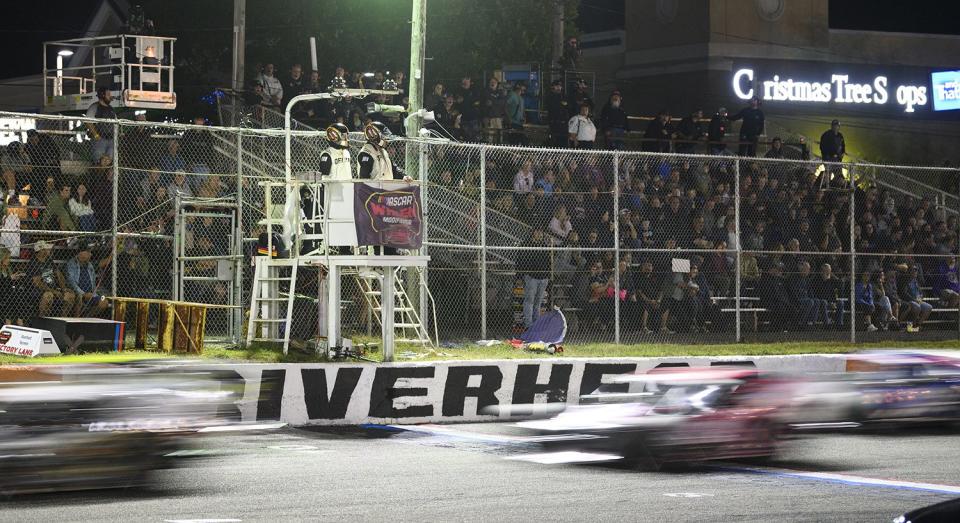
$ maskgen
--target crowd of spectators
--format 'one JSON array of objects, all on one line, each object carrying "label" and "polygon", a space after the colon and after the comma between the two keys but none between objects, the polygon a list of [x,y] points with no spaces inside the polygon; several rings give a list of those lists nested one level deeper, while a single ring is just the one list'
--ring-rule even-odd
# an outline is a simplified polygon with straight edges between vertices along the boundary
[{"label": "crowd of spectators", "polygon": [[[541,234],[553,246],[569,249],[552,254],[550,283],[571,287],[568,306],[590,325],[609,326],[615,299],[621,299],[621,325],[638,330],[685,331],[728,330],[734,317],[720,310],[732,308],[738,246],[741,251],[742,308],[760,310],[767,329],[847,328],[849,319],[851,240],[857,251],[856,283],[857,319],[865,330],[888,329],[916,330],[927,321],[933,308],[956,308],[959,285],[954,257],[957,252],[957,216],[945,214],[928,199],[917,200],[889,190],[824,185],[822,179],[830,174],[817,166],[764,159],[740,161],[740,232],[735,217],[735,171],[732,158],[662,158],[627,157],[619,167],[619,203],[615,206],[611,156],[519,153],[496,151],[486,155],[486,199],[497,214],[487,216],[487,224],[513,219],[535,231],[526,245],[541,244]],[[437,157],[439,185],[472,197],[479,174],[470,167],[459,174],[449,166],[469,164],[465,159]],[[525,280],[543,280],[542,263],[529,263],[532,256],[518,251],[518,273]],[[539,299],[542,281],[530,281],[524,304],[524,322],[536,318],[530,309]],[[620,237],[620,296],[615,298],[614,237]],[[674,269],[674,259],[689,260],[690,271]],[[855,221],[850,228],[851,195],[854,201]]]}]

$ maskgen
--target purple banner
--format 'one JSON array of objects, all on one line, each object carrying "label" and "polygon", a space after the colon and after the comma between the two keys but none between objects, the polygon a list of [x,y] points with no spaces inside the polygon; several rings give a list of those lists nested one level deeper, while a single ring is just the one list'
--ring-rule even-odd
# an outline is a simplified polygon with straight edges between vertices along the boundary
[{"label": "purple banner", "polygon": [[395,248],[410,249],[419,249],[422,241],[422,210],[420,204],[420,192],[418,186],[402,186],[392,189],[381,189],[359,182],[354,188],[354,204],[355,222],[358,245],[381,245]]}]

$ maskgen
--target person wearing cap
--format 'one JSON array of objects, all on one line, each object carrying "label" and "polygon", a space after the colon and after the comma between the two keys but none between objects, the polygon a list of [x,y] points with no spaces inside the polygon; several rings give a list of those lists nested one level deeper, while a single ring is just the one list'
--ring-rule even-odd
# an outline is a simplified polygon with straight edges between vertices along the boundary
[{"label": "person wearing cap", "polygon": [[37,315],[41,317],[49,315],[55,304],[61,304],[61,316],[66,317],[70,316],[74,306],[76,296],[67,286],[63,275],[54,263],[51,244],[41,240],[34,245],[34,254],[27,265],[26,273],[30,283],[30,287],[26,303],[37,303]]},{"label": "person wearing cap", "polygon": [[739,135],[740,144],[738,154],[741,156],[756,156],[756,148],[759,135],[763,134],[765,126],[765,117],[763,112],[760,108],[761,102],[757,96],[750,100],[750,105],[744,108],[736,114],[729,117],[729,121],[742,120]]},{"label": "person wearing cap", "polygon": [[547,95],[546,99],[551,145],[555,147],[564,148],[568,146],[568,122],[569,118],[568,107],[568,102],[565,98],[562,91],[562,80],[558,79],[552,82],[550,91]]},{"label": "person wearing cap", "polygon": [[[830,129],[824,132],[820,138],[820,147],[821,157],[824,162],[835,163],[841,163],[846,154],[844,137],[840,130],[840,122],[835,119],[832,120]],[[831,166],[827,170],[830,174],[831,178],[830,183],[835,182],[839,176],[841,182],[843,182],[842,170],[836,166]]]},{"label": "person wearing cap", "polygon": [[600,118],[601,126],[608,149],[619,150],[624,149],[624,139],[625,133],[629,131],[629,122],[626,114],[622,107],[622,96],[620,92],[615,90],[611,95],[606,105],[602,108]]},{"label": "person wearing cap", "polygon": [[[87,121],[85,125],[92,140],[92,158],[96,164],[102,156],[108,156],[112,158],[114,154],[113,133],[113,123],[95,123]],[[90,105],[85,114],[86,118],[105,119],[116,119],[117,115],[111,105],[113,98],[111,90],[107,86],[102,86],[97,89],[97,101]]]},{"label": "person wearing cap", "polygon": [[580,106],[585,103],[592,107],[594,106],[594,102],[588,92],[589,87],[586,81],[582,78],[577,78],[574,83],[574,87],[568,94],[568,106],[569,116],[572,117],[578,114]]},{"label": "person wearing cap", "polygon": [[108,303],[98,292],[98,284],[95,266],[91,261],[92,253],[89,244],[83,244],[77,254],[66,263],[66,278],[68,286],[80,299],[76,300],[75,316],[80,316],[85,310],[92,316],[100,316],[107,307]]},{"label": "person wearing cap", "polygon": [[667,111],[660,111],[654,119],[650,121],[645,131],[642,149],[648,152],[669,152],[672,129],[670,123],[670,117]]}]

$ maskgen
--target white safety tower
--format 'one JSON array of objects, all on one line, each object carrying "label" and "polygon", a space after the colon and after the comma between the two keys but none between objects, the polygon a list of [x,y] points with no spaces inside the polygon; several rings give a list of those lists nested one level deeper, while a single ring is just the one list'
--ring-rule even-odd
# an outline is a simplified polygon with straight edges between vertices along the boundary
[{"label": "white safety tower", "polygon": [[[433,344],[424,321],[428,308],[429,292],[422,276],[430,258],[416,252],[394,255],[375,254],[372,248],[358,247],[354,218],[354,184],[365,183],[380,189],[391,189],[417,182],[325,179],[306,181],[292,171],[290,157],[290,112],[293,105],[302,101],[349,96],[359,98],[373,94],[398,94],[391,91],[342,89],[331,92],[296,96],[288,105],[286,113],[286,181],[262,182],[264,190],[265,219],[259,223],[265,227],[267,255],[256,257],[247,333],[247,344],[258,342],[281,343],[286,354],[291,340],[298,270],[307,266],[327,273],[317,300],[325,314],[320,330],[321,338],[325,333],[329,347],[346,345],[341,336],[341,289],[344,278],[354,281],[381,328],[384,361],[392,361],[395,342]],[[312,220],[306,221],[301,217],[299,195],[302,187],[316,195],[323,194],[322,207],[316,197]],[[272,239],[284,229],[291,240],[288,246],[289,256],[282,258],[269,255],[276,249]],[[408,294],[405,282],[419,282],[417,304]],[[284,202],[274,201],[275,189],[284,195]],[[303,242],[309,242],[312,248],[304,249]]]}]

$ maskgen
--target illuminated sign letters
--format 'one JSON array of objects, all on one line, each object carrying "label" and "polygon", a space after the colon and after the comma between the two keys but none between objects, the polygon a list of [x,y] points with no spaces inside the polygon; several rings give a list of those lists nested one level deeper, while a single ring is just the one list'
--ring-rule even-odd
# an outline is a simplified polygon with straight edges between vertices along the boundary
[{"label": "illuminated sign letters", "polygon": [[852,80],[849,74],[832,74],[829,81],[800,81],[775,74],[770,79],[756,80],[754,69],[744,68],[736,71],[733,76],[732,83],[734,93],[739,99],[748,100],[755,97],[769,101],[809,102],[813,103],[868,104],[885,105],[891,100],[891,89],[893,89],[893,99],[907,112],[915,112],[915,108],[926,106],[928,102],[927,86],[903,85],[892,88],[887,77],[882,75],[874,77],[870,83],[860,83]]}]

